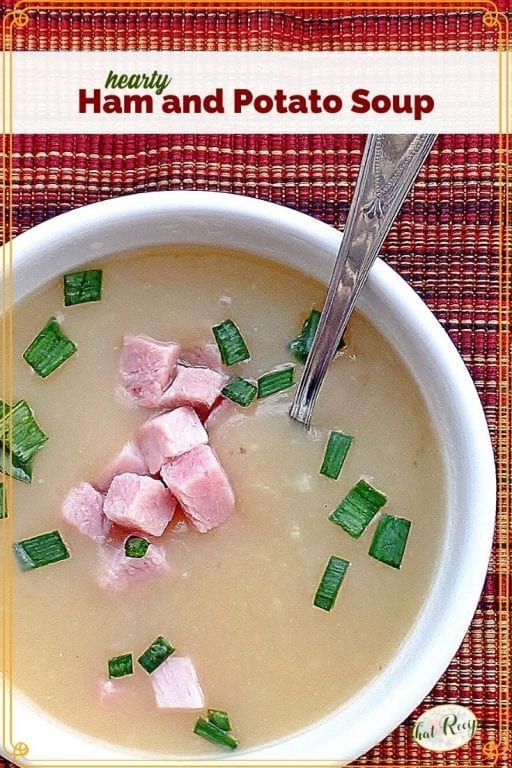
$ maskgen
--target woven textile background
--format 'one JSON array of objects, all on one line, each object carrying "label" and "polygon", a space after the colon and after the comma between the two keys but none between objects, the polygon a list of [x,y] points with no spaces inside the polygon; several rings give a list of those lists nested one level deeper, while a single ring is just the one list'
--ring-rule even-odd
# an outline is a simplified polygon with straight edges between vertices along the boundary
[{"label": "woven textile background", "polygon": [[[219,190],[257,197],[295,208],[340,228],[344,224],[365,141],[360,135],[311,135],[209,136],[193,135],[143,136],[21,135],[13,140],[13,236],[64,211],[98,200],[136,192],[175,189]],[[498,248],[498,138],[494,136],[440,136],[384,247],[383,258],[406,279],[431,308],[460,351],[472,375],[485,408],[492,437],[496,441],[497,415]],[[496,31],[484,27],[481,12],[419,12],[297,10],[213,11],[67,11],[47,10],[31,11],[29,25],[15,33],[14,46],[18,50],[229,49],[279,50],[410,49],[496,49]],[[497,588],[495,552],[478,610],[456,658],[420,708],[401,726],[361,760],[364,765],[482,765],[482,745],[497,738]],[[410,739],[410,725],[424,708],[449,702],[470,706],[480,720],[481,728],[469,745],[455,752],[438,754],[420,749]],[[497,763],[505,767],[508,759],[503,755]]]}]

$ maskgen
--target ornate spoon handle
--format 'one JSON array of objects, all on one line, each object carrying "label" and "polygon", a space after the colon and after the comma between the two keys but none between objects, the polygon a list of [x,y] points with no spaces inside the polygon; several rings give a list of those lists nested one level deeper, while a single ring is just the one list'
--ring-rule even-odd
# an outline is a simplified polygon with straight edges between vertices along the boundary
[{"label": "ornate spoon handle", "polygon": [[411,135],[377,134],[368,136],[357,182],[342,240],[335,262],[321,319],[290,410],[291,417],[309,426],[313,408],[328,367],[338,347],[361,289],[405,198],[413,184],[437,136],[430,134]]}]

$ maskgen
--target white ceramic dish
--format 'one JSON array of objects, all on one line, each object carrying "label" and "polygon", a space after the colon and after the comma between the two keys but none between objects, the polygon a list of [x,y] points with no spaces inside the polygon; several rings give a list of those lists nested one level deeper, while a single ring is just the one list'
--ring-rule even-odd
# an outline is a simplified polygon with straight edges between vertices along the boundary
[{"label": "white ceramic dish", "polygon": [[[454,655],[473,616],[483,584],[491,548],[495,506],[495,477],[493,456],[486,423],[475,388],[462,361],[447,335],[412,289],[383,262],[377,260],[358,305],[400,353],[420,386],[444,452],[448,485],[449,512],[439,572],[406,640],[379,675],[339,710],[295,736],[256,750],[236,755],[236,759],[352,761],[380,741],[411,713],[440,677]],[[198,192],[161,192],[119,198],[72,211],[40,225],[18,237],[14,242],[15,300],[20,299],[59,274],[92,260],[104,259],[112,253],[153,244],[199,244],[221,246],[250,251],[294,267],[327,282],[341,234],[330,227],[304,215],[276,205],[239,196]],[[16,695],[13,716],[15,738],[30,745],[29,760],[114,760],[138,757],[79,735],[47,717]]]}]

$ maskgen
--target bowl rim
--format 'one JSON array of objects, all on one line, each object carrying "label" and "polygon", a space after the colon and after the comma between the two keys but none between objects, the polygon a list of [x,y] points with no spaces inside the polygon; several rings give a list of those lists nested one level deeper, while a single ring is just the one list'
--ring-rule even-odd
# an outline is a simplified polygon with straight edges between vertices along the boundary
[{"label": "bowl rim", "polygon": [[[472,527],[461,543],[464,566],[472,569],[451,593],[442,615],[443,619],[422,655],[420,663],[412,658],[421,648],[414,640],[416,624],[380,678],[380,685],[373,680],[340,708],[307,728],[283,740],[245,751],[241,759],[288,760],[289,750],[305,759],[351,762],[378,743],[396,727],[418,706],[446,669],[460,644],[476,609],[487,570],[494,527],[496,484],[494,458],[485,416],[473,382],[457,350],[432,313],[409,285],[380,258],[373,267],[367,284],[370,293],[379,294],[387,305],[399,309],[399,319],[410,323],[434,350],[439,370],[445,373],[452,393],[455,416],[463,423],[467,442],[475,440],[478,447],[478,461],[474,452],[468,454],[472,461],[469,481],[473,494],[471,513]],[[311,244],[315,241],[335,254],[341,235],[329,225],[300,212],[277,204],[235,194],[197,191],[168,191],[139,193],[97,202],[62,214],[40,224],[20,235],[12,241],[16,254],[14,265],[15,274],[30,269],[39,260],[41,250],[48,253],[57,244],[99,228],[131,220],[136,223],[148,217],[201,213],[212,220],[245,222],[263,230],[274,229]],[[75,734],[82,744],[90,746],[97,740],[52,720],[57,729]],[[345,736],[345,751],[338,755],[340,740],[338,730],[349,726],[349,737]],[[368,700],[372,701],[374,726],[369,733],[366,726]],[[401,663],[410,671],[413,681],[411,685],[398,676]],[[105,744],[108,753],[124,759],[126,755],[123,748]],[[86,259],[70,264],[69,268],[100,258],[91,252]],[[417,622],[427,624],[435,616],[425,616],[422,611]],[[38,717],[44,727],[48,729],[48,720],[41,712]],[[55,265],[55,274],[62,274],[62,269]],[[53,279],[53,274],[40,283]]]}]

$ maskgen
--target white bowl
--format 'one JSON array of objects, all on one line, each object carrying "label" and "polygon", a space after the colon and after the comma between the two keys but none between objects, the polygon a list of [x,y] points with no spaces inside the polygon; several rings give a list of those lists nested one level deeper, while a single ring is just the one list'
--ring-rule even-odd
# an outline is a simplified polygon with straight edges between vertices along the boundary
[{"label": "white bowl", "polygon": [[[485,419],[475,388],[458,353],[435,318],[410,287],[382,261],[377,260],[358,303],[361,311],[381,330],[407,364],[423,394],[443,450],[447,477],[448,517],[439,568],[418,618],[401,647],[381,673],[340,709],[291,738],[242,754],[250,759],[352,761],[378,743],[409,715],[435,684],[454,655],[473,616],[483,584],[491,548],[495,506],[495,479],[493,455]],[[287,208],[239,196],[201,192],[159,192],[136,195],[102,202],[61,215],[21,235],[14,241],[15,300],[22,298],[56,276],[92,260],[104,259],[114,252],[155,244],[200,244],[229,247],[256,253],[296,268],[327,283],[341,234],[327,225]],[[29,760],[126,760],[127,753],[79,734],[46,717],[25,700],[15,694],[14,732],[30,746]]]}]

